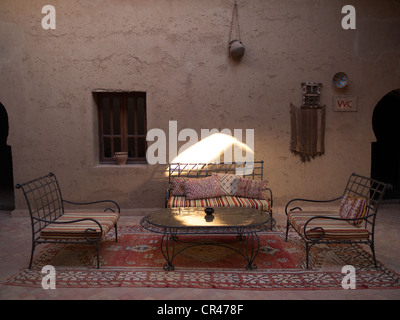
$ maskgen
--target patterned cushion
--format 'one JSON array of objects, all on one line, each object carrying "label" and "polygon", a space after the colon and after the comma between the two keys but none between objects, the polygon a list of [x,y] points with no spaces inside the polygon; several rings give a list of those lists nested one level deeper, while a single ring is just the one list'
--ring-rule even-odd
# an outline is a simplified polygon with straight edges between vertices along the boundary
[{"label": "patterned cushion", "polygon": [[[361,218],[365,216],[367,211],[367,206],[366,208],[367,203],[365,198],[355,197],[353,197],[347,194],[346,193],[342,199],[339,211],[339,213],[342,218],[351,219]],[[364,220],[357,220],[355,221],[347,221],[350,223],[358,227],[360,226],[363,221]]]},{"label": "patterned cushion", "polygon": [[189,179],[187,178],[175,177],[171,179],[172,186],[171,195],[178,196],[184,196],[186,195],[184,186],[184,182]]},{"label": "patterned cushion", "polygon": [[[90,220],[86,220],[81,222],[65,223],[61,224],[55,223],[50,224],[41,230],[40,236],[45,239],[86,240],[85,235],[85,230],[89,229],[93,229],[96,231],[88,231],[86,235],[87,235],[89,239],[97,239],[100,234],[100,228],[96,223]],[[90,218],[99,222],[102,227],[102,232],[101,237],[103,237],[112,229],[119,219],[119,213],[115,212],[104,212],[100,213],[66,213],[57,219],[56,222],[69,222],[74,220]]]},{"label": "patterned cushion", "polygon": [[239,180],[241,177],[237,175],[231,174],[224,174],[214,173],[212,174],[218,176],[220,185],[225,195],[231,196],[236,194],[238,187]]},{"label": "patterned cushion", "polygon": [[[358,228],[345,221],[341,220],[326,219],[320,218],[321,219],[316,218],[307,224],[307,228],[306,232],[308,237],[316,239],[320,238],[323,234],[321,229],[311,230],[312,228],[323,227],[325,234],[323,239],[340,240],[356,240],[367,239],[369,238],[369,234],[368,230],[362,228]],[[288,214],[288,220],[293,227],[300,235],[304,236],[304,228],[306,223],[310,218],[318,216],[340,218],[340,215],[336,212],[307,212],[303,211],[301,212],[292,212]]]},{"label": "patterned cushion", "polygon": [[266,199],[266,195],[267,181],[261,181],[253,180],[249,179],[239,178],[238,188],[236,194],[236,196],[248,198],[259,199]]},{"label": "patterned cushion", "polygon": [[257,209],[261,210],[266,211],[271,209],[270,203],[266,200],[262,199],[255,199],[245,198],[233,196],[224,196],[212,198],[204,199],[200,199],[190,200],[183,196],[171,196],[168,202],[167,206],[168,208],[181,207],[238,207],[244,207]]},{"label": "patterned cushion", "polygon": [[218,197],[223,195],[223,192],[220,186],[218,176],[209,176],[211,177],[196,179],[189,179],[184,182],[185,190],[187,199],[191,200],[198,199]]}]

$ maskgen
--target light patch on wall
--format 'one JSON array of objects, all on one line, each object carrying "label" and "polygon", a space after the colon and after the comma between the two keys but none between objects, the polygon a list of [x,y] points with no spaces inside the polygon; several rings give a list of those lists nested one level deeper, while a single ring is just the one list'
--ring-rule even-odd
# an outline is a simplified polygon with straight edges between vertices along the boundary
[{"label": "light patch on wall", "polygon": [[183,163],[188,164],[193,164],[190,169],[195,169],[199,163],[203,164],[208,163],[217,163],[220,161],[221,155],[224,155],[224,161],[229,163],[232,162],[231,156],[229,157],[232,153],[232,146],[234,150],[235,161],[239,163],[238,158],[243,159],[243,152],[246,152],[245,162],[254,162],[254,150],[247,145],[243,143],[236,138],[232,136],[221,133],[216,133],[199,141],[182,152],[172,160],[171,164],[179,164]]}]

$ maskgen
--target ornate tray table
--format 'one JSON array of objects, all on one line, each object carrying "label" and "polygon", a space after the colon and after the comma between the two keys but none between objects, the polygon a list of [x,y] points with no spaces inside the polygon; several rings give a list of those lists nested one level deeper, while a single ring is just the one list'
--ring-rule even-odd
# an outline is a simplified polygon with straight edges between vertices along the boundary
[{"label": "ornate tray table", "polygon": [[[174,270],[173,260],[180,253],[185,250],[196,246],[207,245],[213,245],[225,247],[233,250],[242,256],[247,262],[246,269],[251,270],[258,268],[254,262],[258,252],[260,243],[257,232],[262,231],[271,230],[275,222],[268,213],[256,209],[231,207],[219,207],[217,208],[182,208],[162,209],[156,210],[143,218],[140,223],[143,228],[153,232],[162,234],[160,248],[166,262],[163,268],[169,271]],[[228,242],[217,242],[212,239],[212,235],[235,235],[234,240],[243,243],[243,250],[238,250],[237,247],[230,246]],[[201,242],[185,242],[185,236],[191,236],[193,239],[193,234],[200,238]],[[175,244],[179,240],[188,244],[184,248],[176,249]]]}]

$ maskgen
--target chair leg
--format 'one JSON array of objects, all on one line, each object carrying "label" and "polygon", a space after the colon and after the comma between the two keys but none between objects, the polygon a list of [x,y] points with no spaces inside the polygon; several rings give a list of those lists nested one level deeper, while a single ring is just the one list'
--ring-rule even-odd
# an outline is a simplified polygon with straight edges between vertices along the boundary
[{"label": "chair leg", "polygon": [[99,254],[99,252],[100,243],[98,240],[96,243],[97,259],[97,269],[101,268],[100,267]]},{"label": "chair leg", "polygon": [[309,270],[309,248],[310,250],[309,245],[306,241],[305,243],[306,247],[306,269]]},{"label": "chair leg", "polygon": [[376,269],[378,267],[377,264],[377,262],[375,252],[374,244],[375,243],[371,242],[370,246],[373,256],[374,264]]},{"label": "chair leg", "polygon": [[29,265],[28,269],[29,268],[30,270],[32,265],[34,253],[36,245],[33,241],[32,245],[31,254]]},{"label": "chair leg", "polygon": [[288,240],[288,234],[290,226],[289,221],[290,220],[287,220],[286,233],[285,241],[287,242]]},{"label": "chair leg", "polygon": [[273,231],[273,214],[271,209],[270,213],[271,225],[271,229],[269,230]]},{"label": "chair leg", "polygon": [[118,242],[118,235],[117,228],[117,224],[116,222],[114,227],[115,229],[115,241]]}]

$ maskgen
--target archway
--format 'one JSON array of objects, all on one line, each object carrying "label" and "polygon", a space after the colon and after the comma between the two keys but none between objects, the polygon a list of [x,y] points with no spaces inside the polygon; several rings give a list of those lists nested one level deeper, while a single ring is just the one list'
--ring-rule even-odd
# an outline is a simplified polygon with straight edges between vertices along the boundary
[{"label": "archway", "polygon": [[400,200],[400,130],[399,122],[400,116],[400,89],[392,91],[386,95],[379,101],[374,110],[372,121],[373,128],[377,141],[372,143],[371,176],[375,179],[389,183],[393,185],[393,190],[387,192],[385,199],[396,199]]},{"label": "archway", "polygon": [[0,210],[7,210],[5,211],[13,210],[15,207],[14,195],[13,176],[12,156],[11,147],[7,145],[7,141],[9,130],[8,115],[4,106],[0,101],[0,178]]}]

